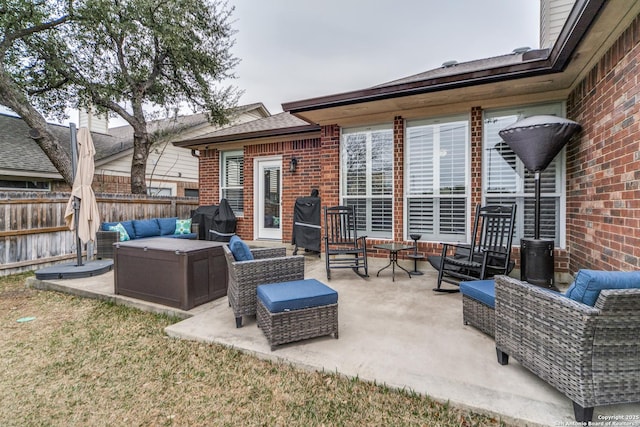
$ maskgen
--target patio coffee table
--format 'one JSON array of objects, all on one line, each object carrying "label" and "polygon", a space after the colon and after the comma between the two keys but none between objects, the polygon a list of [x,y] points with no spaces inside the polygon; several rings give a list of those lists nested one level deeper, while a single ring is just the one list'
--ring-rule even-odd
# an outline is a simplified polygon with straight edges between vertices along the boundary
[{"label": "patio coffee table", "polygon": [[411,278],[411,273],[407,270],[398,264],[398,253],[403,250],[407,250],[414,249],[414,245],[408,245],[397,243],[392,243],[388,244],[380,244],[372,246],[375,248],[389,251],[389,264],[379,270],[376,277],[379,277],[379,273],[384,270],[390,266],[392,267],[392,281],[395,281],[395,268],[396,266],[404,271],[408,274],[409,278]]},{"label": "patio coffee table", "polygon": [[227,266],[222,247],[227,243],[208,241],[157,237],[116,243],[114,247],[114,286],[116,294],[135,298],[185,310],[189,310],[196,306],[224,296],[227,292]]}]

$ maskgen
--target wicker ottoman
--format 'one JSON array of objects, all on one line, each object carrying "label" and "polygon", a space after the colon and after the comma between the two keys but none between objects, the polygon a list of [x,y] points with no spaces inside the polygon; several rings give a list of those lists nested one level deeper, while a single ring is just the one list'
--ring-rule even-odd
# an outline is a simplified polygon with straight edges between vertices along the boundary
[{"label": "wicker ottoman", "polygon": [[492,337],[495,335],[495,295],[494,280],[479,280],[477,281],[460,282],[460,290],[463,300],[463,320],[464,324],[473,326]]},{"label": "wicker ottoman", "polygon": [[310,338],[333,334],[336,339],[338,338],[338,295],[336,291],[314,279],[303,280],[261,285],[257,287],[257,324],[263,331],[273,351],[277,345],[293,342]]}]

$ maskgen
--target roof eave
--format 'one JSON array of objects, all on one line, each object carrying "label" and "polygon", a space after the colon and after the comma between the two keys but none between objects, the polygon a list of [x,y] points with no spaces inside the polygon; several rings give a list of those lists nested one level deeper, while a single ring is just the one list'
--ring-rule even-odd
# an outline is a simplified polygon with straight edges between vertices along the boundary
[{"label": "roof eave", "polygon": [[316,110],[401,97],[441,91],[519,78],[529,77],[556,72],[548,60],[542,60],[515,66],[502,67],[498,69],[489,69],[468,73],[448,76],[389,86],[361,90],[282,104],[283,110],[293,114]]},{"label": "roof eave", "polygon": [[489,68],[472,72],[422,80],[414,82],[366,89],[291,102],[281,104],[283,110],[295,115],[304,112],[401,97],[454,89],[477,85],[499,82],[560,72],[565,69],[574,51],[602,9],[607,0],[577,0],[558,39],[549,53],[546,57],[506,66]]},{"label": "roof eave", "polygon": [[298,134],[302,135],[319,132],[321,127],[317,125],[303,125],[291,127],[265,130],[250,132],[228,135],[223,135],[205,138],[183,141],[172,142],[177,147],[189,148],[222,143],[227,143],[241,141],[247,141],[257,139],[273,137],[284,137]]}]

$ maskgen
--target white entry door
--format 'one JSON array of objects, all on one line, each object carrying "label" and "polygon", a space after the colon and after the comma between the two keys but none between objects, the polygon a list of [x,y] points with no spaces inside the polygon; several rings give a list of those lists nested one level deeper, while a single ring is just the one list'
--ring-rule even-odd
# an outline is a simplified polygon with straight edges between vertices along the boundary
[{"label": "white entry door", "polygon": [[255,205],[257,208],[255,222],[257,226],[257,234],[259,239],[282,239],[281,220],[281,203],[282,163],[281,159],[256,159],[256,176],[255,195],[257,199]]}]

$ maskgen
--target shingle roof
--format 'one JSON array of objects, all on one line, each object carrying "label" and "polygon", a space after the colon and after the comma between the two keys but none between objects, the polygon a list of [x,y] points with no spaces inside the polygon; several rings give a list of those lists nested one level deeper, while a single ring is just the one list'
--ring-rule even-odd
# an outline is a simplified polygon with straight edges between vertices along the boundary
[{"label": "shingle roof", "polygon": [[[56,169],[42,150],[29,135],[30,128],[21,118],[4,114],[0,114],[0,161],[0,169],[20,171],[29,171],[37,173],[59,175]],[[96,150],[96,161],[115,151],[120,150],[124,142],[119,138],[109,135],[97,133],[92,133],[92,137]],[[61,143],[61,148],[70,153],[70,132],[68,126],[50,124],[50,128]]]},{"label": "shingle roof", "polygon": [[310,132],[320,130],[319,126],[310,123],[294,116],[287,112],[283,112],[275,115],[251,121],[215,131],[192,139],[187,139],[174,141],[175,146],[189,147],[201,145],[207,143],[216,143],[272,136],[279,136],[296,133]]},{"label": "shingle roof", "polygon": [[242,134],[258,132],[277,129],[295,127],[309,125],[309,123],[290,114],[285,112],[268,117],[254,120],[244,123],[215,131],[201,136],[197,139],[200,139],[230,135]]},{"label": "shingle roof", "polygon": [[537,59],[547,53],[547,49],[543,50],[531,50],[523,52],[513,52],[509,54],[458,63],[454,60],[449,64],[417,74],[380,84],[370,88],[380,88],[433,79],[461,74],[471,73],[484,70],[518,64],[525,62],[531,59]]}]

